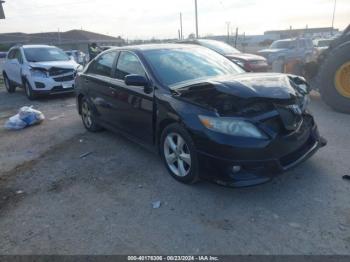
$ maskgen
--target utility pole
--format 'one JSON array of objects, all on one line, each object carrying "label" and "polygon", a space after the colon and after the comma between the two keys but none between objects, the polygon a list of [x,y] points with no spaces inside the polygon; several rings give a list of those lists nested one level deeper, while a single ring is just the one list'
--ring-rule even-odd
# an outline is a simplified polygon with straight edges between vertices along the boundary
[{"label": "utility pole", "polygon": [[197,4],[197,0],[195,0],[195,19],[196,33],[196,38],[199,38],[198,27],[198,11]]},{"label": "utility pole", "polygon": [[60,30],[58,27],[58,44],[61,44],[61,39]]},{"label": "utility pole", "polygon": [[227,43],[230,44],[230,22],[228,22],[230,21],[226,22],[227,28]]},{"label": "utility pole", "polygon": [[234,45],[236,49],[237,46],[237,42],[238,34],[238,26],[236,29],[235,41]]},{"label": "utility pole", "polygon": [[3,3],[5,3],[5,1],[0,0],[0,19],[5,19],[5,16],[3,7]]},{"label": "utility pole", "polygon": [[246,34],[244,31],[243,38],[243,52],[245,52],[246,42]]},{"label": "utility pole", "polygon": [[332,22],[332,30],[331,28],[332,32],[332,36],[334,33],[334,24],[335,16],[336,8],[337,0],[335,0],[334,5],[333,13]]},{"label": "utility pole", "polygon": [[183,40],[183,27],[182,18],[182,14],[180,11],[180,40]]}]

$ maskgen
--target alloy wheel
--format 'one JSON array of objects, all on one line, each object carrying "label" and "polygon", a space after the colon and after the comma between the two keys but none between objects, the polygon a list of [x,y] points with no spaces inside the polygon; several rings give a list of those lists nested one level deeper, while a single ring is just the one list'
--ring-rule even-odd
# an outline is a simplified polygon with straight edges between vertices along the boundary
[{"label": "alloy wheel", "polygon": [[169,168],[176,176],[183,177],[187,176],[191,170],[191,155],[188,146],[182,136],[176,133],[169,133],[165,139],[164,144],[164,156],[167,164]]},{"label": "alloy wheel", "polygon": [[87,128],[91,128],[92,124],[92,120],[91,111],[89,106],[85,100],[82,105],[82,118],[84,123]]}]

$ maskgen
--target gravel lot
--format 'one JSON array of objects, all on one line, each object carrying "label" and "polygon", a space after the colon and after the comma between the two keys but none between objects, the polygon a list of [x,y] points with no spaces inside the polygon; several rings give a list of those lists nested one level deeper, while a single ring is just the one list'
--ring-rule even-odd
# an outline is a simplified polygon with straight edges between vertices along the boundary
[{"label": "gravel lot", "polygon": [[[321,133],[328,139],[329,145],[307,162],[270,183],[257,187],[242,189],[225,188],[204,181],[195,186],[186,186],[178,183],[169,176],[158,157],[124,138],[110,132],[91,134],[85,131],[76,110],[74,97],[68,96],[48,98],[33,102],[27,101],[22,90],[10,95],[0,86],[0,254],[195,254],[199,253],[216,254],[350,254],[350,182],[342,180],[342,176],[350,173],[349,157],[350,153],[350,115],[336,113],[323,104],[317,94],[313,94],[311,108],[317,119]],[[6,119],[24,105],[33,105],[45,114],[47,120],[41,125],[15,132],[5,131],[2,127]],[[152,202],[160,200],[162,206],[158,209],[152,209]],[[87,152],[93,153],[81,160],[80,155]]]}]

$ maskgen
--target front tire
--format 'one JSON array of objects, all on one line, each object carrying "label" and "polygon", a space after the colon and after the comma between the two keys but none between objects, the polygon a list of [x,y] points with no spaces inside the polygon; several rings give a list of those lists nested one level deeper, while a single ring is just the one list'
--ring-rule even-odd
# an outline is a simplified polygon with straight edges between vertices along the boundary
[{"label": "front tire", "polygon": [[25,93],[28,99],[30,100],[34,100],[36,97],[30,84],[27,79],[26,81],[25,79],[24,83],[24,87]]},{"label": "front tire", "polygon": [[86,129],[91,132],[97,132],[102,130],[102,129],[96,122],[94,114],[91,106],[89,102],[86,98],[83,98],[81,104],[81,113],[82,121]]},{"label": "front tire", "polygon": [[14,93],[16,89],[16,86],[12,84],[10,80],[8,79],[7,75],[4,75],[4,79],[5,87],[8,93]]},{"label": "front tire", "polygon": [[193,184],[199,181],[199,175],[198,160],[197,155],[193,141],[191,137],[187,131],[180,125],[175,123],[170,125],[166,127],[162,133],[160,141],[160,151],[162,159],[168,171],[172,177],[181,182],[187,184]]}]

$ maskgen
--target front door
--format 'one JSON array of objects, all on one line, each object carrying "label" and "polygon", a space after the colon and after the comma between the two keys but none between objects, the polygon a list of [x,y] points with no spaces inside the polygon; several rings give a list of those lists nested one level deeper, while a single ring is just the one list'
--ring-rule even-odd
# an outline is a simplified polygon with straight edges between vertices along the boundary
[{"label": "front door", "polygon": [[111,82],[111,86],[114,90],[112,97],[115,105],[113,115],[113,120],[122,130],[146,143],[153,143],[153,92],[149,93],[145,93],[144,88],[135,86],[127,86],[124,81],[126,76],[132,74],[147,76],[147,74],[141,62],[135,53],[128,51],[122,51],[119,56],[116,69],[113,75],[114,79]]}]

